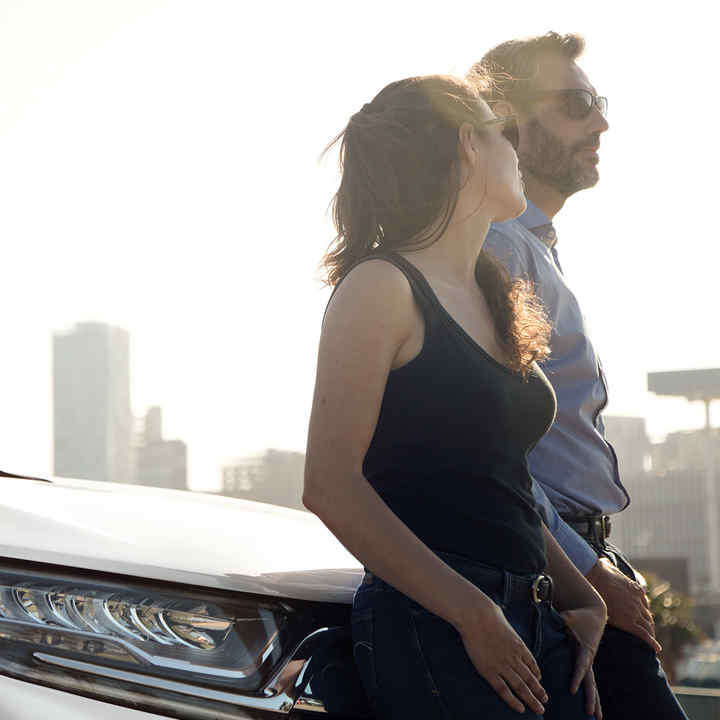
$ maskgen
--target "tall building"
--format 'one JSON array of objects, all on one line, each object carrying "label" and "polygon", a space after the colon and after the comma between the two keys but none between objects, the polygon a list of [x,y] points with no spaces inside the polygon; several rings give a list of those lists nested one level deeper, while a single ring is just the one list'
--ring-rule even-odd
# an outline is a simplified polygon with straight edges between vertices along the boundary
[{"label": "tall building", "polygon": [[258,455],[238,458],[227,463],[222,467],[222,487],[221,494],[298,509],[305,510],[302,500],[305,453],[269,449]]},{"label": "tall building", "polygon": [[53,337],[54,457],[54,473],[60,476],[112,482],[132,482],[132,458],[131,454],[132,418],[130,402],[129,357],[129,336],[126,330],[99,323],[81,323],[67,331],[55,333]]},{"label": "tall building", "polygon": [[162,436],[162,412],[160,407],[151,407],[144,418],[135,449],[136,464],[135,483],[142,485],[183,490],[187,490],[187,448],[184,442],[177,440],[164,440]]},{"label": "tall building", "polygon": [[720,431],[714,429],[669,434],[664,442],[651,446],[652,471],[628,475],[622,479],[632,499],[629,508],[613,518],[612,539],[642,568],[642,559],[659,560],[686,559],[689,585],[692,592],[699,593],[720,591],[717,580],[717,559],[720,555],[716,534],[713,530],[720,522],[720,504],[718,500],[718,478],[708,475],[708,460],[715,459],[714,466],[720,468]]}]

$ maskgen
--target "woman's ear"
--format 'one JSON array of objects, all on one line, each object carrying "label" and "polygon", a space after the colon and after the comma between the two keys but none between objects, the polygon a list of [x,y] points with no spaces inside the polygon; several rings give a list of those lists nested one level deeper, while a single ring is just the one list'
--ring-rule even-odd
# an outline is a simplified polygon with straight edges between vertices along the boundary
[{"label": "woman's ear", "polygon": [[473,126],[469,122],[464,122],[460,127],[458,131],[458,139],[459,145],[462,150],[462,157],[469,165],[474,167],[477,163],[479,150],[479,138]]}]

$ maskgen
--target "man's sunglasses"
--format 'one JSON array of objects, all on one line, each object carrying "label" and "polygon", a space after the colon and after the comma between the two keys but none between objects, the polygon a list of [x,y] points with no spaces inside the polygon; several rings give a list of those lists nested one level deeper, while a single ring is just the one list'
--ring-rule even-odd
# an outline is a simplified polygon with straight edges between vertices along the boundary
[{"label": "man's sunglasses", "polygon": [[519,144],[519,129],[517,123],[517,119],[515,115],[509,115],[505,116],[501,116],[479,123],[477,127],[483,127],[496,124],[502,124],[502,134],[510,143],[515,151],[517,151]]},{"label": "man's sunglasses", "polygon": [[593,95],[590,91],[582,89],[566,89],[562,90],[550,90],[540,91],[524,96],[524,99],[532,100],[555,96],[560,97],[562,102],[561,106],[566,116],[572,120],[581,120],[588,117],[594,106],[599,111],[603,118],[607,118],[608,106],[608,101],[606,97]]}]

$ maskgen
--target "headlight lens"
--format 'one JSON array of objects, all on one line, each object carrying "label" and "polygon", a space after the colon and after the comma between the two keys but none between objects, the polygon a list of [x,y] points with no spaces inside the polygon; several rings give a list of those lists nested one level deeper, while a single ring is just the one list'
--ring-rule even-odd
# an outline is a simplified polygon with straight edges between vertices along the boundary
[{"label": "headlight lens", "polygon": [[105,583],[66,581],[28,572],[5,572],[0,570],[0,639],[22,644],[32,651],[112,666],[165,677],[248,692],[259,691],[283,658],[301,641],[308,629],[294,609],[284,602],[216,594],[213,598],[192,592]]}]

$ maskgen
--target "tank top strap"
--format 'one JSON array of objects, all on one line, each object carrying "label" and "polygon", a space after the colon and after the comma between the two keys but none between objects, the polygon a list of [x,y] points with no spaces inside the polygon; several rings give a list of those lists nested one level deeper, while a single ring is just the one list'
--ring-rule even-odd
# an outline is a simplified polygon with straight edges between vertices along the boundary
[{"label": "tank top strap", "polygon": [[[435,329],[438,321],[438,313],[436,297],[424,276],[415,266],[400,255],[390,251],[376,251],[359,260],[350,268],[349,272],[360,264],[372,260],[383,260],[393,265],[404,274],[411,288],[414,297],[424,319],[426,337],[430,336]],[[332,299],[332,295],[337,289],[342,281],[335,286],[328,302]]]}]

